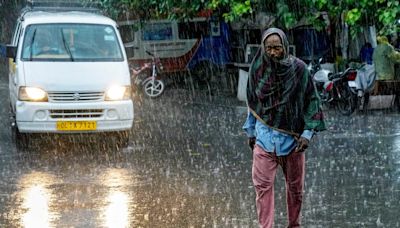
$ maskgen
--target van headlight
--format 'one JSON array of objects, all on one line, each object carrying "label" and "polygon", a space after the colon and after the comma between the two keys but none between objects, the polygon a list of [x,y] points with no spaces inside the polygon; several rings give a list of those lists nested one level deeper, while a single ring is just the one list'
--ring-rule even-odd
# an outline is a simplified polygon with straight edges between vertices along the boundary
[{"label": "van headlight", "polygon": [[48,101],[48,99],[47,92],[40,88],[34,87],[26,87],[22,86],[21,88],[20,86],[19,92],[18,99],[22,101],[42,102],[44,102]]},{"label": "van headlight", "polygon": [[106,101],[127,100],[129,100],[131,97],[131,90],[130,86],[112,86],[106,91],[105,98]]}]

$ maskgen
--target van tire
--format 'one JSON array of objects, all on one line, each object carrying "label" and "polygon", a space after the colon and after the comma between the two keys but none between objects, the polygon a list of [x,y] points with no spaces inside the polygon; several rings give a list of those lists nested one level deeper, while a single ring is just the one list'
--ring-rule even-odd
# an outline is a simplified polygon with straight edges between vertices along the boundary
[{"label": "van tire", "polygon": [[11,137],[12,141],[15,145],[17,150],[20,151],[22,151],[26,149],[29,143],[29,136],[26,134],[20,132],[16,123],[16,118],[15,113],[13,110],[11,103],[9,103],[9,116],[11,131]]},{"label": "van tire", "polygon": [[26,133],[21,133],[16,125],[15,126],[11,126],[12,132],[11,131],[12,136],[12,140],[15,144],[17,151],[24,151],[28,149],[30,145],[30,135]]}]

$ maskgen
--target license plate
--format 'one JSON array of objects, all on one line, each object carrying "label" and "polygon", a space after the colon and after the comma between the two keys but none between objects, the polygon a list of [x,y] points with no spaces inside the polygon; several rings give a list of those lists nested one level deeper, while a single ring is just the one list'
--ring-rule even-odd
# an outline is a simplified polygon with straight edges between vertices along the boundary
[{"label": "license plate", "polygon": [[57,121],[56,126],[57,130],[64,131],[79,131],[96,130],[97,126],[97,125],[96,121]]},{"label": "license plate", "polygon": [[355,81],[348,81],[349,88],[350,87],[356,87],[357,85]]}]

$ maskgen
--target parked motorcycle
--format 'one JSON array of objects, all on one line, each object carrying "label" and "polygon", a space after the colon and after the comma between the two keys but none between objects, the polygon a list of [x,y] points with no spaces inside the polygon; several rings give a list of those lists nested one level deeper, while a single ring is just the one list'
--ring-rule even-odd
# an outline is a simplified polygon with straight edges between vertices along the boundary
[{"label": "parked motorcycle", "polygon": [[349,68],[343,72],[333,73],[328,70],[320,68],[320,64],[321,60],[320,59],[319,64],[312,66],[310,72],[315,72],[312,77],[321,100],[323,105],[328,105],[336,108],[341,114],[346,115],[351,115],[355,111],[357,104],[357,97],[353,93],[350,88],[349,83],[351,84],[355,79],[357,74],[355,70]]}]

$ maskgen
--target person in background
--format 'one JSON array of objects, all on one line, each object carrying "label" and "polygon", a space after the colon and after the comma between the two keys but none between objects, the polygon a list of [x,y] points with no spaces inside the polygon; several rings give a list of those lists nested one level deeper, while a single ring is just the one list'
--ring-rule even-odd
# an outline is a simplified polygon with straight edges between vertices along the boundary
[{"label": "person in background", "polygon": [[364,44],[360,51],[360,59],[362,63],[366,63],[370,65],[374,63],[373,62],[372,58],[374,49],[372,47],[371,43],[368,42]]},{"label": "person in background", "polygon": [[375,69],[377,75],[377,79],[375,82],[373,95],[381,94],[386,95],[391,95],[396,93],[395,83],[392,82],[395,78],[395,64],[400,62],[400,52],[396,51],[393,46],[389,44],[387,37],[383,36],[377,36],[377,42],[378,44],[374,51],[373,56],[373,61]]},{"label": "person in background", "polygon": [[286,35],[281,29],[271,28],[262,33],[262,47],[256,55],[250,67],[249,78],[247,89],[247,97],[248,113],[246,121],[243,127],[248,137],[248,143],[253,152],[252,178],[256,193],[256,205],[259,224],[261,228],[269,228],[273,226],[274,216],[274,181],[278,166],[282,167],[286,183],[286,200],[288,220],[288,227],[300,227],[300,220],[305,174],[305,152],[314,133],[326,129],[319,99],[310,74],[304,62],[293,56],[289,55],[289,45]]}]

